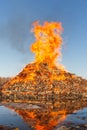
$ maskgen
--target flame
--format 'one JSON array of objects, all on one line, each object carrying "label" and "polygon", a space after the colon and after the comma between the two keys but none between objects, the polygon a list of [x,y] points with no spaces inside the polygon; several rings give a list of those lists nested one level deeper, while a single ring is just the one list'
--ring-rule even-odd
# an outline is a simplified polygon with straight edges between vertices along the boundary
[{"label": "flame", "polygon": [[55,65],[57,61],[57,57],[59,58],[61,57],[61,53],[60,51],[62,44],[62,39],[60,35],[63,29],[61,25],[61,23],[57,22],[44,22],[44,24],[43,25],[39,25],[39,22],[37,21],[33,23],[33,27],[32,31],[34,32],[36,40],[32,45],[31,47],[31,51],[35,53],[35,61],[38,63],[46,63],[50,66],[54,66]]}]

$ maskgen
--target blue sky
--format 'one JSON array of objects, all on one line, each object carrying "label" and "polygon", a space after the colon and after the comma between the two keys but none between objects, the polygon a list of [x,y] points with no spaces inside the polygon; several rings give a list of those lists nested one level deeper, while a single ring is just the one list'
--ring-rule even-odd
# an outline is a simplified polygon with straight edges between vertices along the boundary
[{"label": "blue sky", "polygon": [[64,31],[62,35],[63,39],[62,58],[62,62],[61,62],[66,68],[69,71],[83,77],[87,79],[87,69],[86,71],[87,65],[87,0],[0,0],[0,76],[3,77],[14,76],[19,73],[25,65],[33,61],[34,57],[34,55],[29,49],[30,46],[34,40],[34,36],[30,31],[32,22],[38,20],[42,22],[47,21],[52,21],[61,22],[64,29]]}]

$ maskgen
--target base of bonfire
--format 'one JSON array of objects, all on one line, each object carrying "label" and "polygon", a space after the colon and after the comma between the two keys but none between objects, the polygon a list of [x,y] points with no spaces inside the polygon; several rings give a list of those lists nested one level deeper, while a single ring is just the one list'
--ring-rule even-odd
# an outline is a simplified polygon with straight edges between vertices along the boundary
[{"label": "base of bonfire", "polygon": [[16,101],[20,101],[37,100],[39,101],[44,100],[58,100],[59,98],[64,99],[74,99],[87,98],[87,80],[83,79],[82,78],[70,73],[65,71],[66,70],[61,70],[60,68],[56,67],[52,67],[52,68],[46,63],[38,63],[40,64],[34,63],[30,63],[32,64],[29,64],[16,76],[9,81],[3,86],[0,94],[1,100],[5,100],[10,101],[10,100],[15,102]]}]

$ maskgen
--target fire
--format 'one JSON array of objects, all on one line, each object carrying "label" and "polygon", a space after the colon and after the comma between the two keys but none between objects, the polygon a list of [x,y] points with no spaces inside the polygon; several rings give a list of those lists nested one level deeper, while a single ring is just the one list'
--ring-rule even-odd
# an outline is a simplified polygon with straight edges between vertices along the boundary
[{"label": "fire", "polygon": [[[21,93],[22,97],[24,94],[26,95],[28,94],[31,99],[34,96],[36,99],[40,95],[44,98],[48,98],[51,96],[49,95],[54,96],[55,94],[59,94],[61,90],[59,86],[59,82],[57,81],[65,81],[66,79],[65,73],[66,74],[65,70],[62,65],[58,63],[58,67],[56,66],[57,60],[61,58],[61,49],[63,41],[61,35],[61,34],[63,30],[61,23],[57,22],[44,22],[41,26],[38,21],[37,21],[33,23],[33,26],[32,31],[34,32],[36,40],[35,41],[31,46],[31,51],[35,53],[35,59],[34,63],[28,64],[18,75],[13,78],[6,84],[5,85],[2,91],[6,96],[6,93],[9,92],[10,94],[13,93],[13,99],[15,94],[16,96],[14,97],[19,97],[15,93],[16,91]],[[10,92],[8,91],[11,90]],[[26,97],[28,96],[24,96]],[[6,90],[7,88],[7,91]]]},{"label": "fire", "polygon": [[36,40],[32,45],[31,47],[31,51],[35,53],[35,61],[38,63],[47,63],[50,67],[51,65],[51,67],[55,65],[57,61],[57,57],[59,58],[61,57],[61,53],[60,48],[61,50],[62,42],[61,33],[63,29],[61,23],[57,22],[44,22],[44,24],[43,25],[39,25],[39,22],[37,21],[33,23],[33,27],[32,31],[34,32]]}]

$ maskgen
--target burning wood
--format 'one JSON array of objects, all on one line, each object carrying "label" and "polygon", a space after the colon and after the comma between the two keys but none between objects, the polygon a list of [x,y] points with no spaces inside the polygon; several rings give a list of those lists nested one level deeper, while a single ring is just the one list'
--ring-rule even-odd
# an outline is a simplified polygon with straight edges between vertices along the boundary
[{"label": "burning wood", "polygon": [[45,100],[54,99],[58,99],[59,97],[64,98],[71,98],[86,97],[87,95],[87,82],[86,80],[76,76],[75,75],[68,72],[64,69],[62,65],[60,65],[58,61],[58,64],[56,59],[61,57],[61,53],[60,51],[62,43],[62,39],[60,35],[62,30],[63,30],[61,24],[62,23],[50,22],[52,23],[46,22],[42,25],[38,25],[40,24],[38,22],[34,22],[36,23],[33,23],[33,27],[32,31],[35,33],[36,41],[32,44],[31,49],[35,54],[35,59],[34,63],[29,64],[24,68],[22,72],[21,72],[15,77],[11,79],[8,83],[4,85],[2,91],[1,90],[2,98],[7,100],[21,101],[25,101],[31,99],[35,99],[40,100],[44,99]]}]

